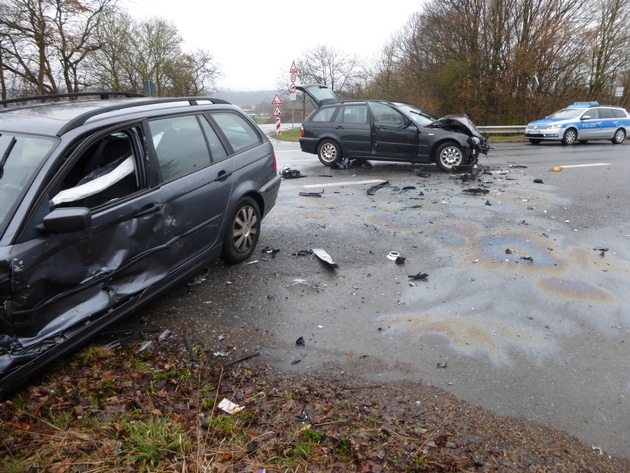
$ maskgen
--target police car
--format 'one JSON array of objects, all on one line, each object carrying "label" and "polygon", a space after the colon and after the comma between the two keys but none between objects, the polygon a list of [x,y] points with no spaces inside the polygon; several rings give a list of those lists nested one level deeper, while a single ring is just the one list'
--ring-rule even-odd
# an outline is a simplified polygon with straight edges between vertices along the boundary
[{"label": "police car", "polygon": [[543,119],[529,123],[526,128],[525,138],[535,145],[544,140],[551,141],[560,141],[565,145],[570,145],[576,142],[585,143],[590,140],[610,140],[614,144],[622,144],[630,130],[630,117],[625,109],[612,106],[601,106],[596,102],[576,102],[571,105],[553,113]]}]

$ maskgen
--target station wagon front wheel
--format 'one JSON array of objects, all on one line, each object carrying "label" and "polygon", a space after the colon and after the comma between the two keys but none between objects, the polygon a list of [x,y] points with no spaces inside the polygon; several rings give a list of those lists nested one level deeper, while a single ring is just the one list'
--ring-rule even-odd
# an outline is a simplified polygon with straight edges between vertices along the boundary
[{"label": "station wagon front wheel", "polygon": [[444,143],[437,148],[436,153],[436,165],[442,170],[447,172],[451,171],[454,167],[462,165],[464,161],[464,155],[461,147],[454,143]]},{"label": "station wagon front wheel", "polygon": [[223,258],[227,263],[234,264],[241,263],[250,257],[255,248],[259,238],[261,223],[261,217],[259,207],[254,199],[250,197],[244,197],[238,204],[230,219],[229,224],[226,230],[223,247]]},{"label": "station wagon front wheel", "polygon": [[319,145],[317,154],[320,162],[326,166],[331,166],[341,160],[341,151],[338,144],[332,140],[323,140]]}]

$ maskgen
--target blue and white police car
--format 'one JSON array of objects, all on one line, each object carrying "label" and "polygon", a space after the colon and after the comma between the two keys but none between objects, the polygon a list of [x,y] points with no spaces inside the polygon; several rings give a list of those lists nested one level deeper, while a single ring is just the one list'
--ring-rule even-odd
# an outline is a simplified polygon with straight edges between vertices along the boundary
[{"label": "blue and white police car", "polygon": [[565,145],[570,145],[576,142],[584,143],[590,140],[610,140],[614,144],[622,144],[630,131],[630,117],[625,109],[612,106],[602,106],[595,102],[576,102],[551,114],[543,119],[531,122],[526,126],[525,137],[535,146],[543,141],[560,141]]}]

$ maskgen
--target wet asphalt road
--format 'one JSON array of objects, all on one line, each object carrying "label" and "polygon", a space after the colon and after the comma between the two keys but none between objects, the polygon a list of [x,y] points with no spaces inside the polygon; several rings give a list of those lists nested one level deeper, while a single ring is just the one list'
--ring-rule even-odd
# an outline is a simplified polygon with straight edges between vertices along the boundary
[{"label": "wet asphalt road", "polygon": [[[630,273],[630,236],[627,177],[630,173],[630,141],[618,147],[606,142],[570,147],[556,145],[536,146],[520,143],[499,145],[479,162],[493,170],[472,184],[425,165],[422,177],[413,172],[419,166],[373,162],[373,166],[334,170],[322,166],[315,156],[301,153],[297,144],[274,142],[280,170],[286,164],[307,177],[283,180],[278,203],[264,222],[259,247],[279,249],[274,255],[256,252],[247,265],[214,268],[188,299],[200,319],[221,323],[228,330],[251,326],[261,334],[257,347],[269,361],[282,370],[344,370],[380,381],[422,380],[502,415],[523,417],[570,432],[609,455],[630,457],[630,315],[627,290]],[[312,256],[296,256],[300,250],[323,248],[340,266],[334,271]],[[386,257],[395,250],[407,259],[399,266]],[[390,184],[368,195],[366,189],[385,180]],[[466,194],[464,189],[485,187],[487,194]],[[409,280],[409,274],[428,273],[426,280]],[[300,196],[299,192],[320,192],[322,197]],[[555,164],[564,167],[561,172],[550,171]],[[306,345],[294,344],[301,335]]]}]

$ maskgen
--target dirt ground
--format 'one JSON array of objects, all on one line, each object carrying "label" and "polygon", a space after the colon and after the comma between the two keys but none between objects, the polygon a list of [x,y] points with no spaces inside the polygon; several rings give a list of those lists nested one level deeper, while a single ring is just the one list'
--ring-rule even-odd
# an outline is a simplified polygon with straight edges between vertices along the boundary
[{"label": "dirt ground", "polygon": [[[260,341],[261,333],[245,329],[231,334],[216,326],[217,346],[199,345],[195,325],[188,326],[185,316],[171,326],[135,325],[95,342],[0,405],[0,462],[5,472],[104,472],[142,471],[215,472],[381,471],[548,472],[630,472],[630,462],[609,457],[564,432],[543,427],[525,420],[496,416],[475,405],[460,401],[441,389],[417,383],[378,384],[340,371],[299,374],[278,372],[253,350],[240,363],[230,347],[252,346],[252,339]],[[224,398],[243,408],[237,413],[227,413],[218,406]],[[227,352],[215,351],[222,346]]]}]

